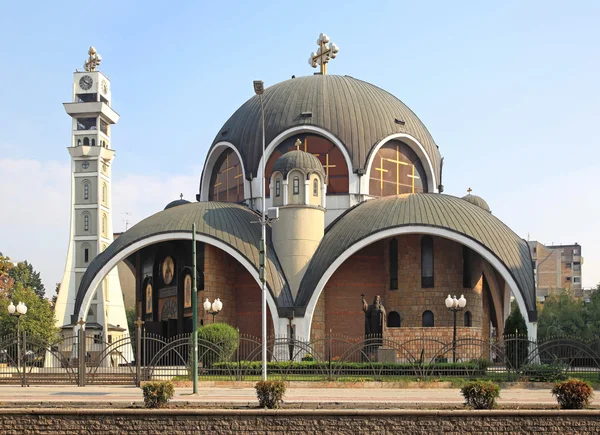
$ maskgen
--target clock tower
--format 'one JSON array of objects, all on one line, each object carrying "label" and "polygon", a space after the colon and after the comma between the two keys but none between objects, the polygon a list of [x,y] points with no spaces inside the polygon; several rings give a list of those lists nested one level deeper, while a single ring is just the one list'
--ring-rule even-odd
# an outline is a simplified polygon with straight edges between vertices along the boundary
[{"label": "clock tower", "polygon": [[[74,72],[72,101],[64,104],[66,112],[72,119],[71,143],[68,149],[71,159],[71,211],[69,244],[65,269],[55,307],[58,326],[71,330],[78,319],[72,318],[78,287],[88,266],[95,256],[107,248],[113,240],[111,183],[112,163],[115,154],[111,142],[111,128],[119,119],[119,115],[112,109],[110,80],[103,72],[96,70],[102,57],[90,46],[84,72]],[[88,334],[101,335],[104,341],[111,341],[113,335],[119,335],[128,330],[119,278],[115,267],[98,288],[88,312],[85,328]]]}]

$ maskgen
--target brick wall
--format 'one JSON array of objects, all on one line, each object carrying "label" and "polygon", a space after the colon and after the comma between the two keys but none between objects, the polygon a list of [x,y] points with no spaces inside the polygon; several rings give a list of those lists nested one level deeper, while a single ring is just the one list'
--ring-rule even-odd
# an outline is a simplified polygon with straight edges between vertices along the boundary
[{"label": "brick wall", "polygon": [[[205,290],[198,296],[202,298],[199,302],[199,318],[204,318],[204,324],[212,323],[212,316],[205,314],[201,304],[207,296],[211,302],[218,296],[223,303],[223,310],[215,317],[215,321],[226,323],[238,328],[241,333],[261,337],[261,288],[248,271],[240,263],[227,253],[213,246],[205,244]],[[270,312],[268,308],[267,319],[267,331],[269,335],[273,333],[273,324]]]},{"label": "brick wall", "polygon": [[[397,362],[412,362],[419,359],[422,352],[426,363],[439,356],[444,357],[451,361],[452,355],[453,327],[436,327],[432,328],[414,327],[403,327],[401,328],[387,328],[385,338],[391,340],[397,351]],[[482,340],[482,329],[475,327],[457,327],[457,358],[463,361],[483,357],[489,357],[489,346]],[[465,339],[474,339],[468,343],[460,342]]]},{"label": "brick wall", "polygon": [[597,410],[589,411],[557,411],[498,410],[486,411],[452,410],[448,411],[410,410],[249,410],[181,410],[177,409],[155,410],[122,410],[116,409],[100,410],[22,409],[3,409],[0,415],[0,426],[4,435],[19,435],[30,433],[45,435],[89,434],[94,435],[99,433],[114,434],[122,433],[135,434],[161,433],[182,434],[205,432],[212,434],[249,433],[378,433],[427,434],[438,432],[470,434],[491,433],[600,433],[600,414]]},{"label": "brick wall", "polygon": [[[459,296],[463,293],[468,302],[464,311],[470,311],[472,315],[472,325],[489,336],[489,304],[483,302],[482,257],[471,251],[471,287],[463,288],[463,280],[462,245],[447,239],[434,237],[434,288],[421,288],[421,235],[405,235],[398,238],[398,290],[389,290],[389,240],[380,241],[366,247],[353,255],[338,268],[329,281],[319,299],[312,323],[312,339],[328,331],[353,337],[364,335],[364,317],[361,304],[361,293],[365,293],[365,298],[370,305],[375,295],[381,295],[387,312],[396,311],[400,313],[403,327],[421,327],[423,311],[428,310],[434,312],[435,327],[448,327],[453,325],[453,314],[445,307],[445,300],[448,294]],[[458,314],[457,325],[464,326],[464,312]],[[324,304],[324,313],[320,308]]]}]

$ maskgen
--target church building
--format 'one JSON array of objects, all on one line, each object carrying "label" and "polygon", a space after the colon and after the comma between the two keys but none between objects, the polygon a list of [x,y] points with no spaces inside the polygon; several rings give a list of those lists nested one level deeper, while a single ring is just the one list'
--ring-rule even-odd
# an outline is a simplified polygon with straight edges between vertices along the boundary
[{"label": "church building", "polygon": [[[287,336],[292,327],[297,338],[317,339],[330,332],[356,338],[365,333],[362,297],[369,303],[378,295],[386,311],[385,335],[398,340],[433,336],[451,340],[454,314],[445,306],[448,294],[467,301],[457,320],[459,337],[488,338],[502,334],[513,296],[527,321],[529,336],[535,338],[537,317],[531,255],[527,242],[492,214],[485,201],[469,192],[464,198],[444,194],[442,154],[423,122],[398,98],[373,84],[346,75],[327,75],[327,63],[339,51],[326,35],[320,35],[318,52],[311,54],[310,64],[321,67],[319,73],[290,79],[265,88],[263,94],[250,97],[218,130],[205,159],[195,202],[178,199],[129,229],[92,260],[82,277],[73,306],[72,322],[86,317],[97,289],[121,261],[135,274],[136,309],[147,331],[169,337],[192,330],[192,224],[196,224],[198,293],[198,317],[202,323],[225,322],[252,336],[261,335],[261,217],[263,188],[270,217],[266,231],[266,273],[269,334]],[[213,317],[202,305],[219,298],[223,309]],[[263,154],[263,115],[265,149]]]}]

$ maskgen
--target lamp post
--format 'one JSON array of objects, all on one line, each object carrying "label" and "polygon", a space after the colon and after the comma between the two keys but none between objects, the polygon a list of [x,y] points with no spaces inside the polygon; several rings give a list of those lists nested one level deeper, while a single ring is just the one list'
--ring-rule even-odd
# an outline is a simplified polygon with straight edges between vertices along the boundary
[{"label": "lamp post", "polygon": [[266,283],[266,277],[265,264],[267,260],[266,253],[266,213],[265,170],[266,166],[265,143],[265,122],[263,102],[262,96],[264,92],[264,82],[256,79],[253,83],[254,91],[259,97],[261,112],[262,136],[262,164],[260,169],[261,173],[262,211],[261,216],[261,229],[260,256],[260,278],[262,285],[262,310],[261,308],[262,319],[262,380],[267,381],[267,347],[266,338],[267,332],[266,309],[267,311],[266,294],[267,290]]},{"label": "lamp post", "polygon": [[445,301],[445,303],[448,309],[453,312],[453,362],[456,362],[456,334],[457,326],[456,322],[457,312],[462,310],[465,306],[467,301],[462,294],[459,300],[456,296],[452,297],[449,294]]},{"label": "lamp post", "polygon": [[9,315],[13,315],[17,316],[17,367],[20,371],[21,354],[20,335],[20,316],[25,315],[28,309],[26,305],[23,302],[19,302],[16,307],[11,300],[8,309]]},{"label": "lamp post", "polygon": [[211,303],[208,298],[206,298],[203,304],[204,309],[207,313],[212,315],[213,317],[213,324],[214,322],[214,316],[218,314],[222,309],[223,305],[219,298],[215,299],[211,305]]}]

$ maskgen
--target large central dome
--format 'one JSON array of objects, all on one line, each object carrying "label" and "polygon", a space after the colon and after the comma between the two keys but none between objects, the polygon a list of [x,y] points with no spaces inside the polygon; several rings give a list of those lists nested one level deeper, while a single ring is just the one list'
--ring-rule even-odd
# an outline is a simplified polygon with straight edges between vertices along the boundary
[{"label": "large central dome", "polygon": [[[370,152],[377,143],[388,136],[399,133],[410,135],[419,142],[430,160],[436,179],[440,181],[440,153],[433,139],[420,119],[401,101],[389,93],[369,83],[347,76],[317,75],[295,78],[274,85],[266,89],[263,96],[266,138],[267,145],[285,130],[298,126],[316,126],[328,131],[341,140],[349,153],[353,171],[366,168]],[[261,115],[259,98],[255,96],[240,107],[229,119],[216,136],[211,149],[219,142],[229,142],[238,150],[246,170],[246,176],[257,173],[262,151],[262,131],[260,127]]]}]

